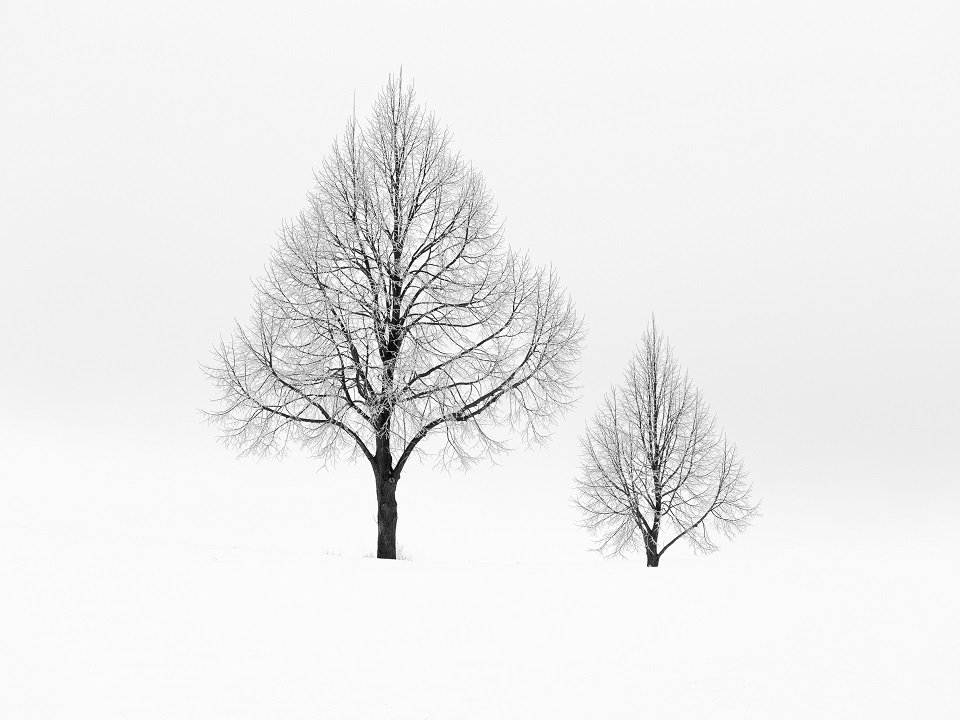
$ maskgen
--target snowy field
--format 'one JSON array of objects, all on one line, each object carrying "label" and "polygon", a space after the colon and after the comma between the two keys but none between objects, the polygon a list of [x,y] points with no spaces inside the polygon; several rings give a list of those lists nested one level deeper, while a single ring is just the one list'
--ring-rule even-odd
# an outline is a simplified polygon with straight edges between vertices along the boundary
[{"label": "snowy field", "polygon": [[[678,545],[655,570],[640,561],[603,561],[591,553],[567,498],[568,481],[533,471],[551,451],[515,454],[504,466],[448,477],[418,467],[401,494],[400,540],[410,562],[372,560],[375,531],[368,469],[356,465],[318,474],[314,460],[296,454],[280,462],[234,461],[210,438],[177,439],[184,456],[124,434],[61,445],[61,453],[45,452],[42,438],[7,429],[6,472],[0,479],[0,718],[205,718],[586,718],[655,716],[665,718],[954,718],[960,716],[960,620],[952,520],[947,512],[917,509],[903,547],[895,548],[896,502],[834,492],[831,503],[821,504],[799,477],[772,475],[763,515],[748,532],[710,557],[695,557]],[[469,533],[454,509],[470,506]],[[948,492],[942,508],[956,506]]]},{"label": "snowy field", "polygon": [[721,555],[647,570],[638,562],[500,563],[384,561],[301,552],[150,542],[123,544],[5,525],[0,536],[0,590],[3,598],[0,718],[528,718],[532,717],[795,718],[958,717],[958,596],[948,553],[928,548],[917,558],[887,556],[880,562],[798,555],[773,567],[725,561]]}]

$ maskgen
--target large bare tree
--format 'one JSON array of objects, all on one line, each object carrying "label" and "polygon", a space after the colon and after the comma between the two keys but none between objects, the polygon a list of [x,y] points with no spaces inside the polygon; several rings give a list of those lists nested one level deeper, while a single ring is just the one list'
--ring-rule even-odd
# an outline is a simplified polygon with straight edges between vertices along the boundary
[{"label": "large bare tree", "polygon": [[627,370],[624,383],[611,389],[581,440],[582,458],[577,499],[587,527],[597,536],[597,549],[609,556],[636,550],[645,552],[648,566],[657,566],[663,554],[682,538],[702,553],[716,551],[715,532],[729,537],[742,531],[757,512],[736,447],[729,442],[697,388],[681,368],[666,338],[652,320]]},{"label": "large bare tree", "polygon": [[506,450],[509,437],[517,434],[528,443],[542,442],[573,397],[572,379],[582,340],[582,324],[553,271],[538,267],[506,246],[481,174],[451,149],[451,134],[416,102],[413,88],[392,77],[381,93],[366,124],[353,116],[319,171],[305,211],[283,227],[264,278],[259,282],[252,319],[216,348],[216,361],[206,369],[221,392],[213,418],[221,425],[226,441],[246,453],[270,454],[298,442],[324,461],[363,457],[372,466],[378,507],[378,558],[396,558],[397,486],[407,462],[416,454],[430,454],[445,466],[462,466]]}]

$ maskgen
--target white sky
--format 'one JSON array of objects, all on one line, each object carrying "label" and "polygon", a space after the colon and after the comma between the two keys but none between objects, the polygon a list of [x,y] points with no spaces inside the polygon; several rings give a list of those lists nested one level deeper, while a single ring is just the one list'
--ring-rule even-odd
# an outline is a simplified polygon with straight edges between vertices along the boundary
[{"label": "white sky", "polygon": [[611,382],[617,381],[652,311],[746,458],[765,517],[724,553],[765,556],[941,538],[955,526],[960,297],[958,285],[960,205],[960,12],[954,2],[654,3],[560,5],[273,3],[254,9],[237,3],[96,4],[95,9],[33,2],[0,6],[0,338],[0,376],[6,380],[0,417],[0,523],[122,539],[281,547],[359,554],[375,548],[372,475],[360,464],[322,473],[303,456],[278,462],[236,461],[198,417],[212,393],[198,367],[217,338],[245,315],[280,221],[298,212],[317,168],[354,105],[364,115],[388,74],[402,66],[424,102],[453,130],[457,147],[486,175],[512,245],[558,267],[590,329],[582,370],[583,399],[546,451],[516,453],[494,467],[448,476],[423,465],[407,467],[399,491],[399,541],[417,558],[558,559],[579,557],[588,543],[569,504],[580,430]]}]

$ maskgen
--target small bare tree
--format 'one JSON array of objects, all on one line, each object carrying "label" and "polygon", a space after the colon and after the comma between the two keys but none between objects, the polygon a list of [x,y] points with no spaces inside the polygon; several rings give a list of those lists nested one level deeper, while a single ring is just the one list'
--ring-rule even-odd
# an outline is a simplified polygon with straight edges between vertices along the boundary
[{"label": "small bare tree", "polygon": [[597,537],[598,549],[607,556],[643,549],[649,566],[657,566],[663,554],[683,537],[698,551],[711,552],[717,549],[711,530],[730,537],[744,529],[756,513],[740,458],[717,424],[701,394],[680,367],[667,341],[652,320],[629,367],[623,384],[612,389],[581,440],[582,459],[577,498],[586,525]]},{"label": "small bare tree", "polygon": [[538,268],[506,246],[481,175],[450,149],[451,134],[415,102],[414,90],[391,78],[376,102],[369,122],[361,126],[354,115],[319,172],[306,209],[295,221],[284,224],[265,278],[259,282],[252,320],[220,344],[208,372],[221,393],[213,419],[221,425],[227,442],[246,453],[267,454],[282,451],[290,441],[303,445],[324,461],[363,457],[372,466],[378,507],[378,558],[396,558],[397,483],[413,454],[433,454],[441,465],[466,467],[481,457],[506,451],[508,434],[517,433],[528,443],[542,442],[573,396],[571,382],[582,339],[581,322],[552,270]]}]

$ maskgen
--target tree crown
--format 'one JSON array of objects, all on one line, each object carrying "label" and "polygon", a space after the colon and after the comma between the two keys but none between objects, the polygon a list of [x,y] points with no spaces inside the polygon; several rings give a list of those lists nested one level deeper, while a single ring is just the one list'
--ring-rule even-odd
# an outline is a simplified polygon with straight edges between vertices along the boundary
[{"label": "tree crown", "polygon": [[222,393],[214,419],[223,426],[227,440],[246,452],[269,454],[296,440],[327,460],[346,452],[373,459],[380,451],[391,453],[396,474],[429,436],[441,440],[432,447],[440,461],[459,466],[506,449],[506,432],[518,432],[530,444],[544,440],[560,412],[573,400],[574,365],[580,354],[582,324],[553,270],[540,268],[505,245],[491,197],[479,172],[451,149],[451,134],[416,102],[413,88],[391,78],[375,103],[370,119],[362,125],[354,115],[321,167],[304,212],[284,225],[264,279],[257,283],[257,297],[251,321],[218,346],[215,363],[207,370]]}]

